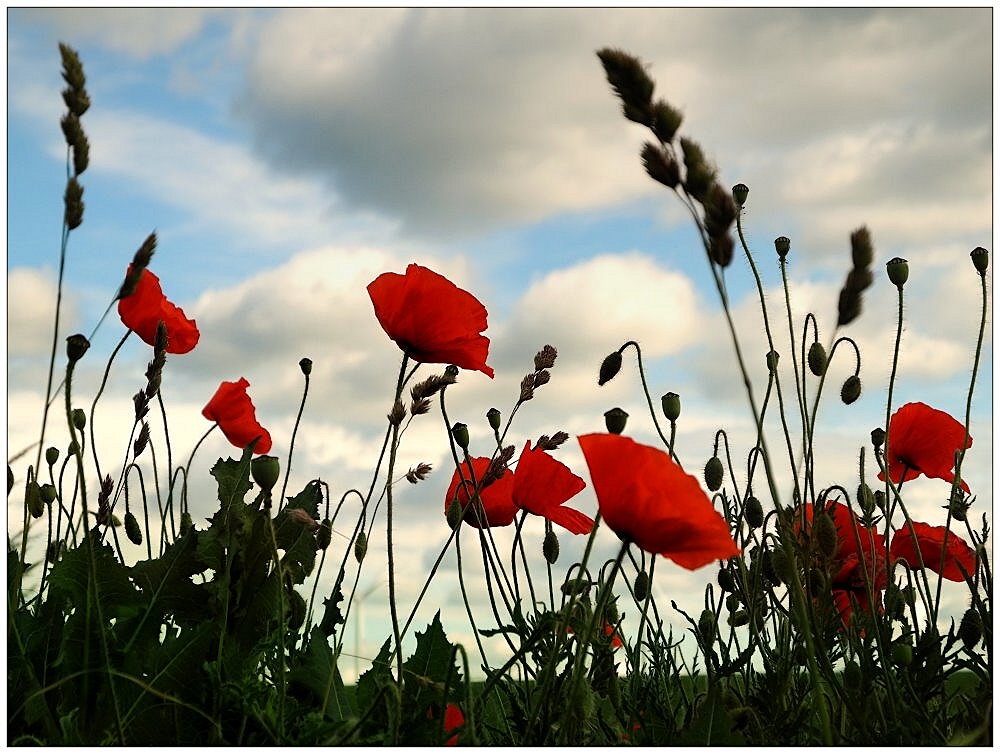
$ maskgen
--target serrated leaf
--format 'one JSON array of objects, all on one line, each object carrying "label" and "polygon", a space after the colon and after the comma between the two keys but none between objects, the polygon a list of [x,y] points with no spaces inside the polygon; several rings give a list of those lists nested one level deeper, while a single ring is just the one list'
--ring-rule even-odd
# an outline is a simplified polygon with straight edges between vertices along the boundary
[{"label": "serrated leaf", "polygon": [[[118,561],[110,545],[98,544],[85,540],[78,546],[68,551],[51,569],[49,580],[53,593],[61,595],[76,607],[86,606],[89,585],[93,574],[93,589],[91,597],[98,600],[105,619],[112,617],[122,618],[136,615],[141,611],[142,603],[140,594],[129,578],[128,569]],[[90,561],[93,557],[93,571]]]},{"label": "serrated leaf", "polygon": [[250,462],[252,455],[252,450],[248,447],[238,461],[231,458],[224,460],[220,458],[213,467],[210,473],[217,480],[219,500],[223,510],[237,503],[242,502],[252,486],[250,479]]},{"label": "serrated leaf", "polygon": [[147,613],[160,617],[170,614],[180,625],[193,625],[206,617],[206,590],[204,585],[192,582],[190,577],[205,571],[207,567],[196,555],[199,532],[189,531],[186,535],[169,545],[159,558],[137,562],[132,568],[133,579],[145,597]]},{"label": "serrated leaf", "polygon": [[315,480],[308,483],[300,493],[293,497],[288,498],[286,508],[300,508],[304,510],[317,520],[319,519],[319,505],[322,501],[322,489],[319,481]]},{"label": "serrated leaf", "polygon": [[337,625],[344,623],[344,618],[339,608],[339,603],[343,601],[342,584],[345,575],[342,567],[339,573],[334,587],[330,597],[324,599],[325,610],[319,626],[325,635],[329,637],[335,633]]},{"label": "serrated leaf", "polygon": [[[418,689],[435,689],[435,685],[443,686],[446,682],[452,687],[461,682],[461,674],[457,669],[453,660],[455,648],[447,639],[440,620],[439,610],[424,632],[416,632],[417,646],[413,655],[402,665],[408,681],[416,678]],[[417,698],[429,695],[418,692]],[[431,694],[439,697],[441,693]],[[447,690],[441,687],[442,692]]]},{"label": "serrated leaf", "polygon": [[324,714],[336,723],[346,719],[352,714],[346,694],[346,690],[337,666],[337,660],[325,636],[318,626],[313,626],[305,652],[298,656],[297,661],[287,676],[289,682],[300,684],[312,692]]},{"label": "serrated leaf", "polygon": [[356,694],[359,710],[363,710],[372,705],[380,690],[386,685],[394,682],[392,676],[390,668],[390,646],[391,640],[387,639],[381,648],[377,656],[373,661],[372,667],[359,677],[356,687]]}]

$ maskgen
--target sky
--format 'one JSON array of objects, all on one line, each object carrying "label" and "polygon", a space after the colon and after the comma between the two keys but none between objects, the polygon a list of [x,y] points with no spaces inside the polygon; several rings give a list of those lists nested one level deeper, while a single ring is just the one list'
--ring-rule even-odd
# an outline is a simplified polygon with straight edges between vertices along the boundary
[{"label": "sky", "polygon": [[[863,398],[849,408],[837,401],[840,383],[854,367],[839,350],[819,412],[818,485],[857,488],[859,451],[885,419],[898,302],[883,265],[897,255],[909,261],[903,334],[892,407],[920,400],[964,420],[981,310],[979,281],[968,255],[978,245],[992,250],[992,9],[427,8],[153,9],[19,9],[7,11],[7,387],[8,460],[37,440],[52,329],[65,179],[59,40],[80,52],[93,105],[82,120],[91,145],[83,225],[69,236],[60,336],[94,331],[135,251],[154,229],[160,242],[151,266],[168,297],[198,322],[202,340],[191,354],[169,357],[162,389],[174,458],[186,458],[210,425],[199,413],[221,381],[246,377],[257,412],[284,464],[302,394],[301,357],[315,363],[289,475],[291,491],[320,476],[335,495],[370,486],[401,357],[375,320],[365,286],[378,275],[418,261],[479,297],[489,312],[490,361],[497,378],[464,371],[448,395],[449,418],[469,424],[473,454],[489,454],[488,408],[509,414],[536,350],[549,343],[560,352],[550,381],[518,412],[508,441],[518,447],[541,434],[603,432],[603,412],[618,405],[630,414],[627,435],[657,444],[631,349],[619,378],[598,388],[600,360],[628,340],[640,342],[654,404],[669,390],[683,399],[676,446],[684,467],[696,474],[711,454],[715,431],[726,427],[736,469],[745,468],[753,426],[714,286],[689,216],[673,194],[646,176],[638,156],[648,132],[624,119],[594,52],[617,47],[643,60],[660,96],[685,114],[681,132],[700,142],[726,187],[742,181],[751,188],[742,226],[768,292],[766,300],[786,366],[791,349],[773,240],[787,235],[795,339],[811,311],[825,345],[834,337],[837,295],[850,264],[849,233],[866,224],[877,255],[862,317],[835,333],[855,338],[862,351]],[[426,481],[396,488],[397,566],[402,603],[409,606],[448,536],[442,501],[452,472],[442,417],[433,413],[413,421],[400,452],[399,469],[427,461],[435,470]],[[101,458],[120,460],[132,421],[131,395],[142,386],[150,349],[133,335],[116,355],[95,419]],[[969,429],[975,441],[962,470],[983,512],[992,510],[992,335],[990,314]],[[735,321],[761,398],[767,349],[756,290],[743,254],[725,272]],[[367,593],[356,653],[372,658],[387,634],[384,556],[367,558],[359,590]],[[672,626],[685,627],[668,600],[697,613],[714,566],[691,573],[665,562],[657,570],[656,593]],[[449,555],[418,615],[428,621],[440,607],[450,638],[474,646]],[[124,329],[113,310],[96,333],[73,386],[77,402],[88,407]],[[212,514],[210,466],[236,452],[217,431],[200,446],[191,464],[192,512]],[[910,489],[913,516],[941,525],[948,491],[941,481],[920,479]],[[556,456],[589,481],[582,455],[572,439]],[[564,533],[561,566],[583,551],[583,538]],[[615,556],[618,540],[603,530],[594,545],[601,559]],[[948,584],[943,598],[954,614],[964,610],[962,589]],[[572,504],[593,515],[597,502],[588,488]],[[541,549],[541,525],[530,520],[524,536]],[[32,452],[13,465],[21,482]],[[385,547],[380,524],[368,552]]]}]

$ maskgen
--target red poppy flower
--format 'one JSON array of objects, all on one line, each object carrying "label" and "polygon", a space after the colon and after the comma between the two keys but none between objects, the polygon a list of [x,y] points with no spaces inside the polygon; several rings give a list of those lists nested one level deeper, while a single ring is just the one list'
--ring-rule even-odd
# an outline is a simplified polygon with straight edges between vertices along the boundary
[{"label": "red poppy flower", "polygon": [[634,543],[647,552],[663,555],[690,571],[716,560],[729,558],[740,553],[721,514],[715,510],[696,478],[686,473],[664,452],[656,448],[640,444],[627,437],[611,434],[591,434],[577,437],[589,467],[602,518],[620,538]]},{"label": "red poppy flower", "polygon": [[[465,724],[465,718],[459,706],[450,702],[446,706],[444,716],[444,730],[446,734],[461,727]],[[457,734],[452,736],[446,741],[445,745],[450,746],[456,746],[460,735]],[[428,719],[434,720],[434,707],[429,707],[427,713]]]},{"label": "red poppy flower", "polygon": [[[848,625],[854,604],[863,611],[870,613],[872,609],[866,584],[870,583],[876,607],[881,609],[881,591],[887,587],[887,558],[883,538],[875,528],[864,527],[848,506],[829,500],[824,508],[834,521],[837,537],[837,548],[832,558],[831,588],[834,601],[844,625]],[[813,505],[807,503],[805,507],[806,531],[810,531],[814,513]]]},{"label": "red poppy flower", "polygon": [[[894,533],[889,550],[892,560],[903,558],[910,569],[919,569],[921,557],[924,567],[941,574],[945,578],[959,583],[965,580],[958,566],[959,562],[968,574],[974,574],[976,565],[976,553],[962,538],[952,533],[945,526],[931,526],[922,522],[913,522],[913,533],[906,524]],[[944,571],[941,570],[942,554],[944,555]],[[920,558],[916,555],[919,548]]]},{"label": "red poppy flower", "polygon": [[521,453],[514,475],[512,495],[514,503],[520,508],[543,517],[575,534],[588,534],[593,530],[594,520],[579,511],[565,506],[564,503],[584,489],[586,485],[583,479],[574,474],[570,469],[540,448],[531,449],[529,440]]},{"label": "red poppy flower", "polygon": [[159,321],[163,321],[167,329],[168,338],[167,353],[182,354],[191,351],[198,342],[200,335],[194,320],[188,319],[180,308],[168,301],[162,291],[158,277],[147,269],[144,269],[133,294],[118,300],[118,311],[123,324],[132,331],[136,332],[143,341],[150,345],[154,345]]},{"label": "red poppy flower", "polygon": [[269,432],[257,422],[254,406],[247,392],[248,381],[241,377],[238,382],[222,382],[212,398],[202,411],[204,417],[217,423],[228,440],[237,448],[244,449],[256,438],[260,438],[254,449],[255,454],[266,454],[271,448],[271,438]]},{"label": "red poppy flower", "polygon": [[[623,646],[624,644],[620,636],[611,623],[604,619],[603,624],[603,629],[605,636],[610,637],[610,644],[612,649],[617,649]],[[574,633],[572,626],[567,626],[567,633],[572,634]]]},{"label": "red poppy flower", "polygon": [[[907,403],[898,409],[890,419],[886,449],[888,471],[891,479],[897,485],[905,481],[917,478],[920,474],[950,482],[954,481],[955,452],[961,449],[965,434],[965,426],[945,412],[933,408],[923,403]],[[970,492],[969,486],[963,480],[961,484],[963,491]],[[972,447],[972,439],[970,435],[964,448]],[[879,472],[878,479],[885,480],[884,474]]]},{"label": "red poppy flower", "polygon": [[[454,473],[445,498],[445,513],[456,498],[463,504],[465,522],[478,528],[511,525],[518,510],[512,499],[514,475],[508,468],[501,477],[484,486],[482,482],[490,465],[490,459],[483,457],[471,458],[471,471],[467,462],[462,470],[465,480],[464,486],[457,468]],[[476,497],[471,494],[473,475],[480,486],[478,502],[475,506],[469,502]]]},{"label": "red poppy flower", "polygon": [[481,334],[487,328],[487,310],[473,295],[459,288],[446,278],[420,265],[410,263],[404,275],[386,271],[367,286],[379,323],[392,340],[411,358],[418,362],[452,364],[465,369],[480,371],[492,378],[495,372],[486,363],[490,340]]}]

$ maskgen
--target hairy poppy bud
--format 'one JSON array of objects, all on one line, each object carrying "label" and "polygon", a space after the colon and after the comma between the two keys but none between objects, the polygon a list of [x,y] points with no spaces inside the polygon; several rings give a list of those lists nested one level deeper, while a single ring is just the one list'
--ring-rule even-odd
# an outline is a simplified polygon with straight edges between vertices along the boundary
[{"label": "hairy poppy bud", "polygon": [[973,649],[979,642],[982,637],[983,631],[983,623],[982,618],[978,610],[971,606],[964,614],[960,622],[958,630],[958,635],[961,639],[966,649]]},{"label": "hairy poppy bud", "polygon": [[130,511],[125,513],[124,523],[125,531],[128,538],[134,545],[141,545],[143,540],[142,532],[139,524],[134,514]]},{"label": "hairy poppy bud", "polygon": [[58,448],[52,446],[47,448],[45,454],[45,458],[47,463],[50,467],[55,465],[59,458],[60,453]]},{"label": "hairy poppy bud", "polygon": [[468,450],[470,440],[468,428],[466,424],[460,422],[456,422],[451,429],[451,433],[457,445],[463,450]]},{"label": "hairy poppy bud", "polygon": [[463,510],[462,505],[456,497],[448,507],[446,514],[446,519],[449,526],[452,530],[456,529],[462,520],[463,514]]},{"label": "hairy poppy bud", "polygon": [[895,257],[887,263],[886,268],[889,279],[897,288],[901,290],[905,284],[908,278],[908,264],[906,260],[899,257]]},{"label": "hairy poppy bud", "polygon": [[639,571],[636,576],[633,588],[636,601],[644,601],[649,594],[650,580],[648,573],[644,571]]},{"label": "hairy poppy bud", "polygon": [[717,456],[713,456],[707,462],[704,469],[704,477],[706,485],[710,491],[714,492],[718,490],[722,485],[724,469],[721,459]]},{"label": "hairy poppy bud", "polygon": [[759,528],[763,523],[763,511],[761,502],[755,497],[751,495],[746,499],[744,507],[744,520],[751,529]]},{"label": "hairy poppy bud", "polygon": [[716,616],[710,609],[704,609],[701,614],[698,621],[698,631],[706,646],[710,644],[715,640],[717,625]]},{"label": "hairy poppy bud", "polygon": [[604,413],[606,427],[609,433],[619,435],[623,432],[629,415],[622,409],[616,407]]},{"label": "hairy poppy bud", "polygon": [[312,368],[313,363],[311,359],[303,357],[299,362],[300,369],[305,376],[309,376],[311,374]]},{"label": "hairy poppy bud", "polygon": [[841,391],[841,399],[846,405],[850,405],[857,400],[861,393],[861,383],[860,378],[856,375],[851,375],[844,381]]},{"label": "hairy poppy bud", "polygon": [[770,560],[774,574],[777,577],[779,586],[781,583],[790,584],[795,580],[795,563],[794,558],[789,556],[783,548],[779,547],[772,551]]},{"label": "hairy poppy bud", "polygon": [[26,487],[25,502],[29,512],[33,518],[40,518],[44,512],[44,505],[42,499],[39,485],[33,480],[28,482]]},{"label": "hairy poppy bud", "polygon": [[368,543],[367,537],[364,531],[359,531],[354,544],[354,553],[356,560],[360,563],[363,561],[367,551]]},{"label": "hairy poppy bud", "polygon": [[494,431],[498,431],[501,425],[502,418],[501,413],[497,408],[490,408],[486,415],[490,426]]},{"label": "hairy poppy bud", "polygon": [[554,531],[548,530],[545,535],[543,542],[543,555],[545,559],[549,564],[553,564],[557,562],[559,554],[559,546],[558,539]]},{"label": "hairy poppy bud", "polygon": [[864,514],[867,515],[871,514],[875,508],[875,500],[874,495],[870,487],[866,483],[861,483],[858,488],[857,493],[857,498],[858,504]]},{"label": "hairy poppy bud", "polygon": [[681,409],[680,396],[676,393],[672,392],[668,392],[661,397],[661,407],[665,416],[669,421],[674,422],[678,419]]},{"label": "hairy poppy bud", "polygon": [[269,493],[274,487],[280,475],[280,466],[279,459],[273,456],[267,455],[263,455],[253,458],[250,465],[251,469],[251,476],[264,492]]},{"label": "hairy poppy bud", "polygon": [[741,609],[735,612],[730,614],[727,621],[732,627],[740,627],[748,624],[750,619],[749,613],[745,610]]},{"label": "hairy poppy bud", "polygon": [[781,236],[775,239],[774,243],[776,251],[780,259],[784,261],[790,250],[790,238],[783,236]]},{"label": "hairy poppy bud", "polygon": [[815,513],[812,524],[812,534],[820,554],[826,558],[832,558],[837,552],[839,544],[836,526],[832,517],[826,511],[820,510]]},{"label": "hairy poppy bud", "polygon": [[735,202],[738,207],[743,207],[748,196],[749,190],[748,186],[742,183],[738,183],[732,187],[732,195]]},{"label": "hairy poppy bud", "polygon": [[723,591],[729,592],[733,592],[736,586],[735,581],[731,573],[725,568],[720,568],[717,579],[720,587]]},{"label": "hairy poppy bud", "polygon": [[331,542],[332,534],[332,528],[330,520],[328,518],[324,518],[317,531],[316,536],[317,546],[319,550],[325,551]]},{"label": "hairy poppy bud", "polygon": [[886,437],[886,432],[880,428],[874,428],[871,433],[871,439],[873,447],[876,451],[884,444]]},{"label": "hairy poppy bud", "polygon": [[75,334],[67,337],[67,356],[70,363],[74,364],[82,358],[91,345],[88,339],[83,334]]},{"label": "hairy poppy bud", "polygon": [[814,376],[822,376],[826,369],[827,363],[827,355],[825,349],[821,343],[815,340],[810,347],[807,358],[808,365],[810,370]]},{"label": "hairy poppy bud", "polygon": [[978,247],[971,252],[971,258],[975,268],[981,275],[985,275],[988,268],[989,260],[989,251],[982,247]]},{"label": "hairy poppy bud", "polygon": [[598,385],[602,386],[616,376],[620,370],[622,365],[622,356],[621,351],[615,351],[608,355],[603,361],[600,367]]}]

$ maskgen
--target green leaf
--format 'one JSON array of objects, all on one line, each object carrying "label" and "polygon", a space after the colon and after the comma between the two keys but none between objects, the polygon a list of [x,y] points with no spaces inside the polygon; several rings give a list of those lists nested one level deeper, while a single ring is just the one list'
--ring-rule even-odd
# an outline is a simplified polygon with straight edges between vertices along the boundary
[{"label": "green leaf", "polygon": [[447,694],[449,688],[453,688],[461,682],[461,675],[454,663],[455,648],[447,639],[440,620],[439,610],[425,631],[416,633],[417,645],[415,653],[402,665],[406,679],[404,688],[417,688],[414,700],[419,709],[425,708],[429,700],[439,700]]},{"label": "green leaf", "polygon": [[294,497],[288,499],[286,508],[301,508],[310,514],[315,519],[319,520],[319,504],[323,501],[322,490],[319,480],[315,480],[308,483],[299,494]]},{"label": "green leaf", "polygon": [[180,625],[193,625],[207,618],[206,601],[207,596],[205,585],[191,582],[191,576],[204,572],[208,566],[195,556],[199,533],[192,530],[169,546],[159,558],[137,562],[132,568],[133,579],[147,601],[146,613],[151,616],[156,616],[158,620],[166,615],[171,615]]},{"label": "green leaf", "polygon": [[224,461],[220,458],[209,472],[217,479],[219,500],[224,510],[233,505],[242,502],[252,486],[250,479],[250,462],[252,455],[252,450],[247,448],[238,462],[231,458]]},{"label": "green leaf", "polygon": [[86,605],[88,596],[88,587],[93,577],[91,597],[98,601],[105,619],[112,617],[119,618],[130,617],[141,613],[142,601],[138,591],[130,580],[128,569],[117,560],[110,545],[95,543],[88,537],[78,546],[68,551],[52,568],[49,579],[53,595],[59,595],[79,609]]},{"label": "green leaf", "polygon": [[319,625],[319,627],[327,637],[334,634],[337,625],[344,623],[344,618],[339,608],[339,603],[343,601],[344,597],[341,588],[344,577],[344,570],[342,567],[330,597],[324,599],[325,608],[323,617]]},{"label": "green leaf", "polygon": [[722,699],[720,687],[713,684],[696,712],[690,724],[672,743],[676,746],[721,746],[744,745],[746,742],[742,734],[732,729],[732,723]]},{"label": "green leaf", "polygon": [[298,656],[286,678],[292,684],[299,684],[312,693],[325,715],[335,722],[347,719],[352,715],[346,690],[337,666],[337,659],[320,627],[313,626],[305,652]]}]

